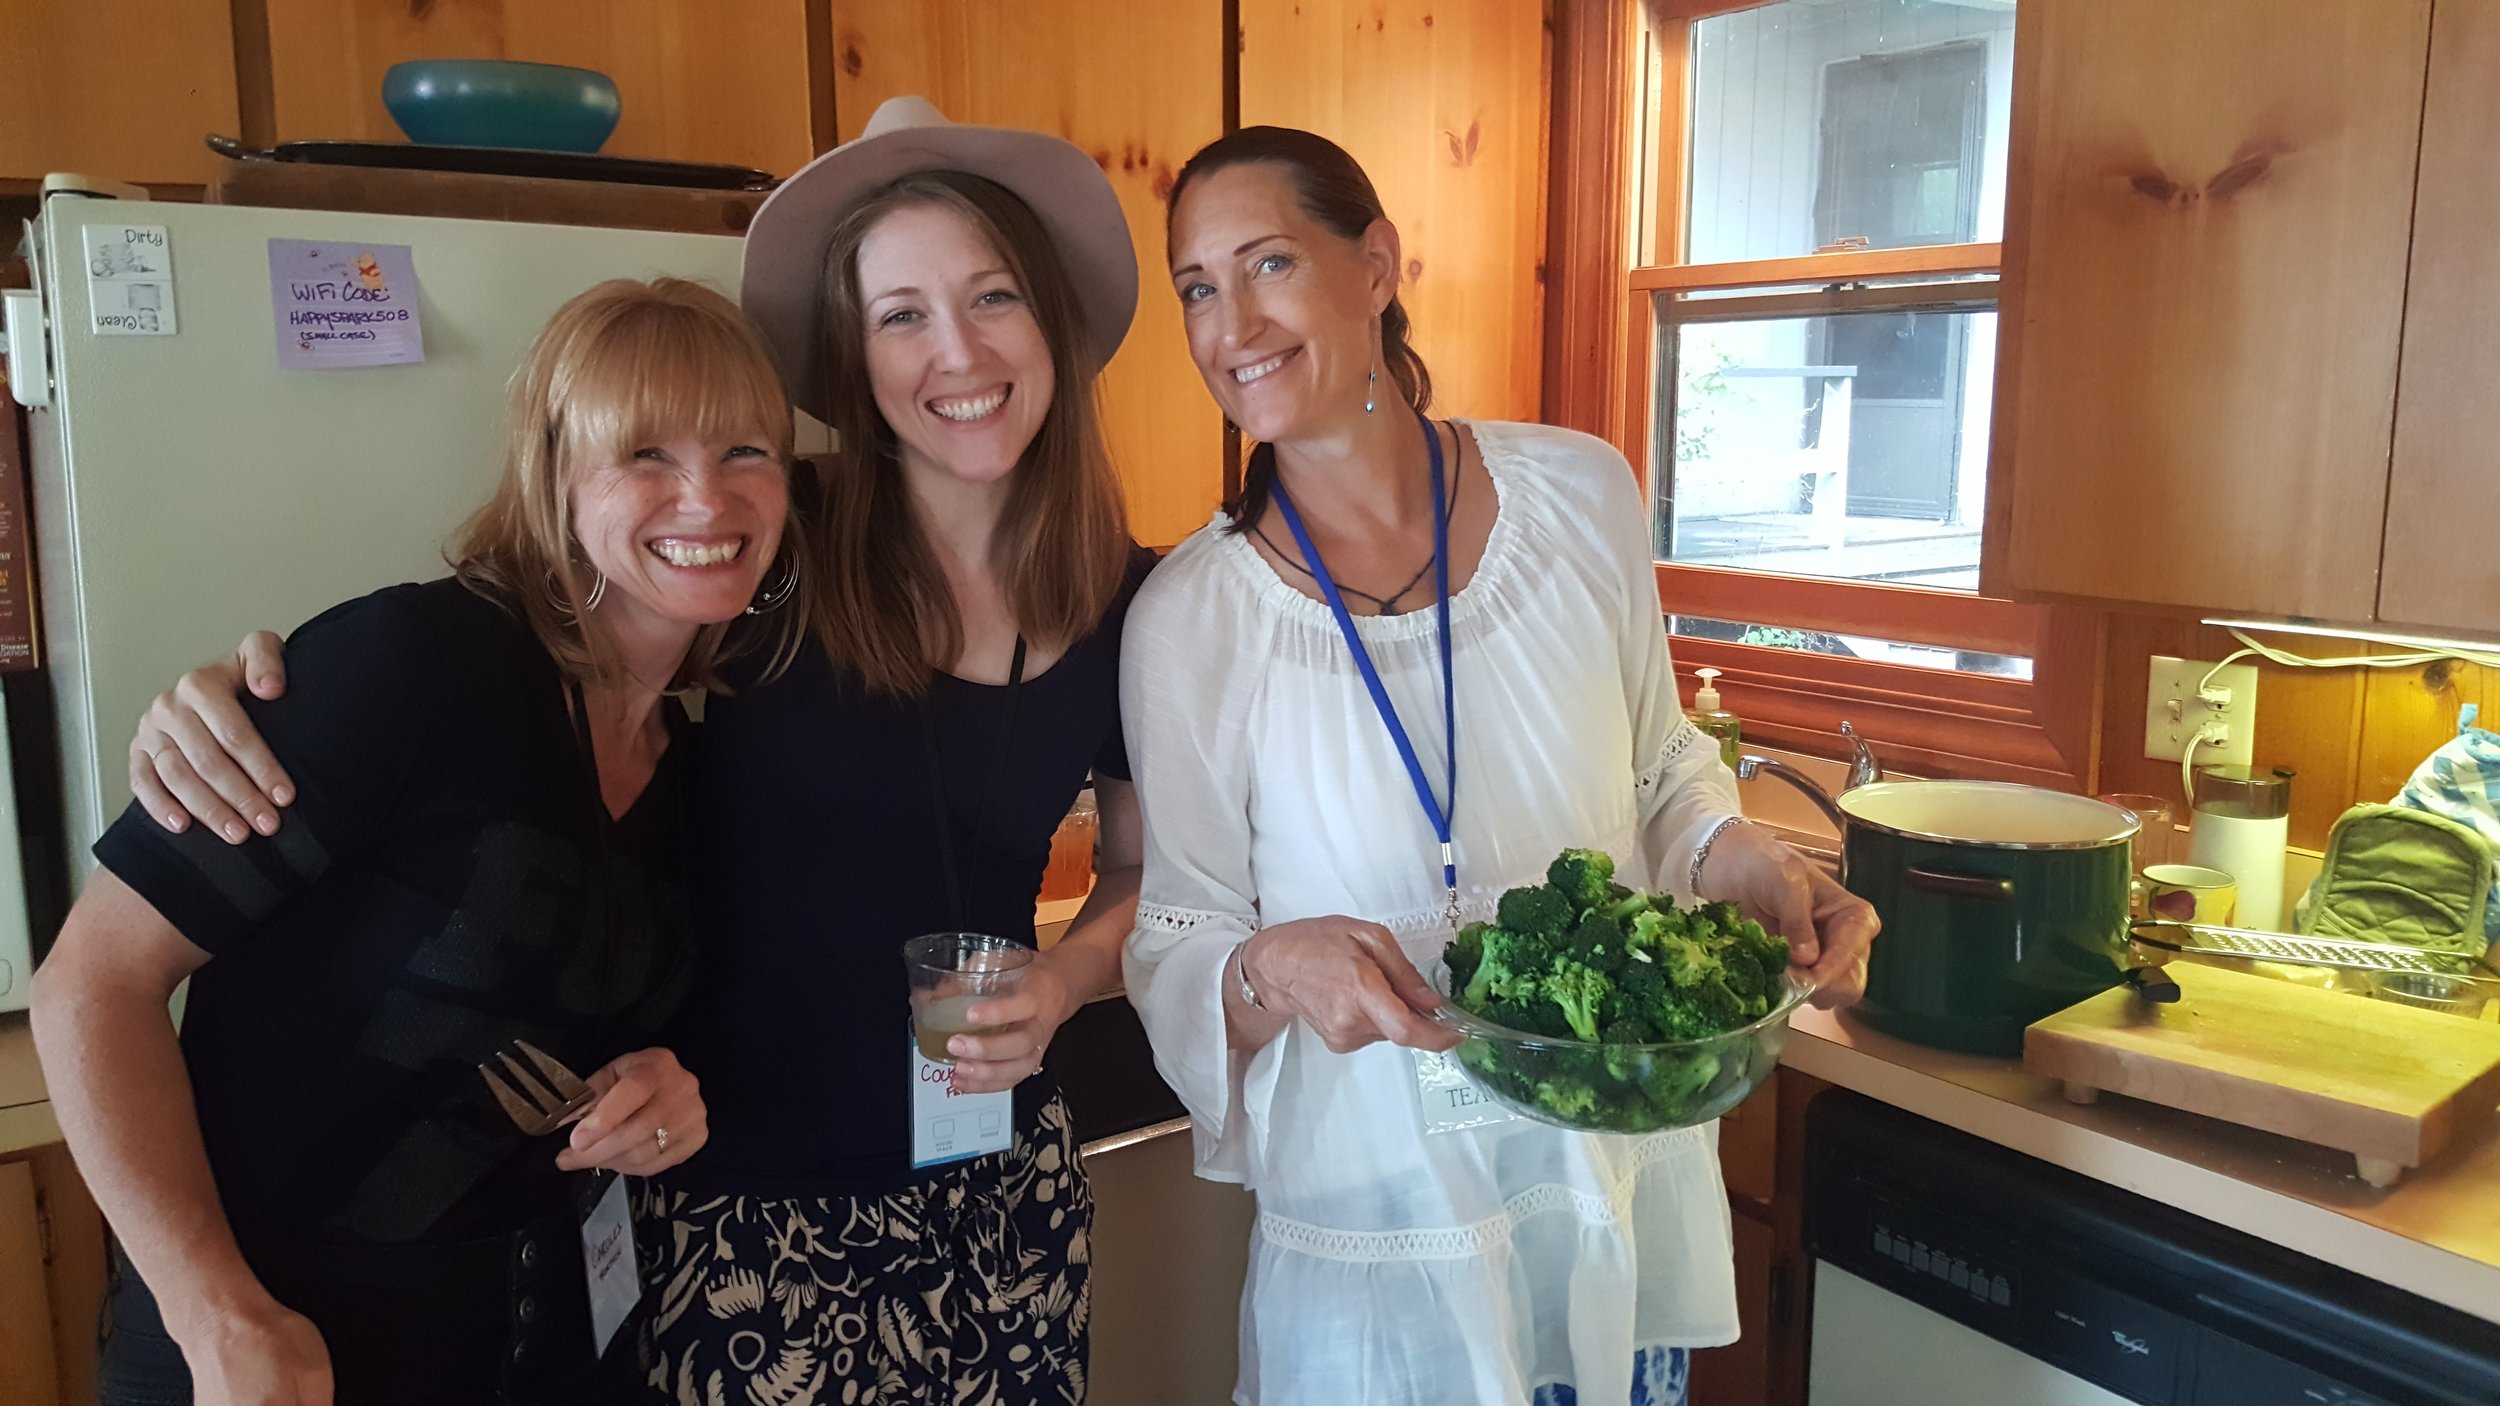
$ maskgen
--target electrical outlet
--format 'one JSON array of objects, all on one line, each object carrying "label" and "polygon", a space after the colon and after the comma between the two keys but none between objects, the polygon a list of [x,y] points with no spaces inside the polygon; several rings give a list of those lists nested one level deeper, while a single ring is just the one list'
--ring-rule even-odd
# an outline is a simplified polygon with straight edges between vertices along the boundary
[{"label": "electrical outlet", "polygon": [[[2156,760],[2178,761],[2200,729],[2212,724],[2223,730],[2219,738],[2196,749],[2195,764],[2250,764],[2252,757],[2258,670],[2254,665],[2231,665],[2215,671],[2213,661],[2190,661],[2156,655],[2151,659],[2146,712],[2145,757]],[[2200,683],[2213,674],[2209,689],[2228,690],[2228,703],[2217,704],[2200,695]]]}]

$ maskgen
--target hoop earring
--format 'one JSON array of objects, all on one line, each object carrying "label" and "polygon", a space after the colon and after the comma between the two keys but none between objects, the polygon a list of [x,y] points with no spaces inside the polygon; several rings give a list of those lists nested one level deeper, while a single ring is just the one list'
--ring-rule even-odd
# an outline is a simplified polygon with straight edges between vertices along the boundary
[{"label": "hoop earring", "polygon": [[560,577],[550,569],[546,577],[545,592],[550,603],[566,620],[578,623],[579,615],[595,610],[603,599],[609,582],[603,573],[594,572],[594,585],[583,600],[578,614],[566,596]]},{"label": "hoop earring", "polygon": [[744,613],[750,616],[760,616],[775,611],[788,602],[795,593],[798,571],[795,562],[784,560],[778,578],[766,581]]}]

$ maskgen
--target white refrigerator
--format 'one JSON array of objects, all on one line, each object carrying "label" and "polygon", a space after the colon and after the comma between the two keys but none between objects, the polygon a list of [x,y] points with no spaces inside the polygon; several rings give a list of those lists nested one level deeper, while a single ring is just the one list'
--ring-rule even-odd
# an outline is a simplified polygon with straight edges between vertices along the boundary
[{"label": "white refrigerator", "polygon": [[[12,390],[29,407],[32,503],[46,672],[57,713],[65,849],[75,885],[93,864],[88,847],[128,801],[125,752],[135,721],[156,691],[257,626],[288,630],[334,603],[387,585],[443,575],[445,541],[468,511],[485,500],[499,471],[507,379],[539,327],[563,301],[604,278],[673,275],[703,280],[734,296],[742,244],[736,237],[53,196],[29,230],[36,289],[8,296]],[[415,277],[422,361],[349,368],[285,369],[278,350],[286,297],[274,286],[271,241],[314,241],[365,252],[406,249]],[[0,962],[21,975],[0,994],[0,1011],[24,1006],[25,922],[0,911]],[[0,890],[0,909],[24,910],[20,896]]]}]

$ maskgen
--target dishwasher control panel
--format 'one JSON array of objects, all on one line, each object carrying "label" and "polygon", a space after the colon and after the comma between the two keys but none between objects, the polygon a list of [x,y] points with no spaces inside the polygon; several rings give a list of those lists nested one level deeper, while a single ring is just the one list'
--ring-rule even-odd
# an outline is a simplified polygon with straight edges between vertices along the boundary
[{"label": "dishwasher control panel", "polygon": [[[2490,1406],[2500,1402],[2500,1327],[1851,1093],[1836,1091],[1819,1096],[1807,1119],[1807,1242],[1819,1266],[1845,1270],[1878,1292],[1965,1326],[2029,1358],[2141,1406]],[[1954,1363],[1922,1363],[1949,1402]]]}]

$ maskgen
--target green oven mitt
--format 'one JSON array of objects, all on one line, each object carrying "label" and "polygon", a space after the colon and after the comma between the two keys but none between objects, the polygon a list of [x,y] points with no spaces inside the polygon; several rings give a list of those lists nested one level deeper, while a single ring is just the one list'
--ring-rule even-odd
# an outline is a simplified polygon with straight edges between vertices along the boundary
[{"label": "green oven mitt", "polygon": [[2485,954],[2485,920],[2496,860],[2493,846],[2472,828],[2445,817],[2408,806],[2363,804],[2346,811],[2331,830],[2322,871],[2296,909],[2294,930],[2299,934],[2362,941],[2393,942],[2476,957]]}]

